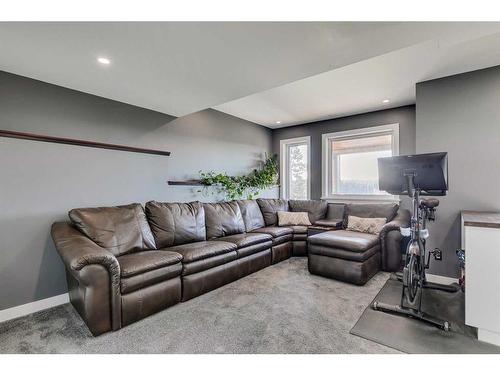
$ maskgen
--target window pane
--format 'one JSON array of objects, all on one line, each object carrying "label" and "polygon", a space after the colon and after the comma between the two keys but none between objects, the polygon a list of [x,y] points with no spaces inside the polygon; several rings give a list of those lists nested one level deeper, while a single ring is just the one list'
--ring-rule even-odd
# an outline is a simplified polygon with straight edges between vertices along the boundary
[{"label": "window pane", "polygon": [[290,199],[307,199],[308,181],[308,169],[307,165],[308,161],[307,159],[308,155],[307,144],[288,145],[288,194]]},{"label": "window pane", "polygon": [[337,154],[342,153],[346,153],[363,152],[381,150],[391,150],[392,144],[392,134],[386,134],[384,135],[366,136],[362,137],[347,139],[333,140],[333,146],[332,150]]},{"label": "window pane", "polygon": [[359,195],[380,194],[387,194],[378,190],[378,158],[392,156],[392,135],[366,136],[365,137],[332,141],[332,166],[333,168],[332,179],[333,194],[355,194]]}]

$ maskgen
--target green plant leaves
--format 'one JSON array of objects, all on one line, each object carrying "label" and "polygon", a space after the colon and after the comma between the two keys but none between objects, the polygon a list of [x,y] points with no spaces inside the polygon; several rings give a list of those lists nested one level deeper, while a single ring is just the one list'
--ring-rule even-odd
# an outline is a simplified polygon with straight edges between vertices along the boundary
[{"label": "green plant leaves", "polygon": [[[214,188],[217,193],[223,194],[227,200],[239,199],[245,196],[248,199],[252,199],[260,193],[260,191],[275,186],[278,180],[278,163],[276,154],[269,156],[266,153],[266,157],[261,167],[253,170],[250,174],[242,176],[230,176],[225,173],[217,173],[213,171],[204,172],[200,171],[200,178],[201,182],[204,186],[203,190],[206,191],[208,188]],[[212,189],[211,192],[215,191]]]}]

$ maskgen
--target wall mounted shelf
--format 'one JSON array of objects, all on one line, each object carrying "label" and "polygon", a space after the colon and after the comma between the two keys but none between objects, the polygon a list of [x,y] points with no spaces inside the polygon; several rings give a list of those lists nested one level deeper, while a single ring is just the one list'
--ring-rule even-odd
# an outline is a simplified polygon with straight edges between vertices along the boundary
[{"label": "wall mounted shelf", "polygon": [[[168,185],[179,186],[210,186],[208,185],[202,184],[200,180],[196,180],[192,179],[194,180],[187,180],[173,181],[171,180],[167,181]],[[272,188],[278,188],[281,186],[278,184],[271,187]]]},{"label": "wall mounted shelf", "polygon": [[6,130],[0,130],[0,137],[14,138],[35,141],[55,143],[79,146],[114,150],[139,153],[160,155],[165,156],[170,156],[171,152],[167,151],[134,147],[121,145],[98,142],[83,140],[59,137],[50,136]]},{"label": "wall mounted shelf", "polygon": [[187,186],[206,186],[199,180],[184,180],[182,181],[167,181],[168,183],[168,185]]}]

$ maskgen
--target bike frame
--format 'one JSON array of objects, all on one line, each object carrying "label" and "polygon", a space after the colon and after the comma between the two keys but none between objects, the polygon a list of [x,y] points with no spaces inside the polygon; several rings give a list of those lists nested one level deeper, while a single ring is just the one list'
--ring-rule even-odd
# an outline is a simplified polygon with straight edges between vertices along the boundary
[{"label": "bike frame", "polygon": [[[426,281],[425,270],[429,268],[430,258],[430,253],[429,253],[426,262],[426,248],[425,246],[426,238],[423,234],[426,230],[426,224],[428,217],[428,209],[421,206],[420,199],[420,189],[413,188],[409,193],[413,200],[413,211],[410,223],[410,229],[411,233],[410,240],[407,246],[405,257],[405,268],[410,264],[411,255],[417,258],[419,272],[417,281],[419,290],[423,287]],[[401,299],[401,306],[404,306],[405,298],[406,297],[405,290],[411,287],[410,283],[403,279],[403,285]],[[418,304],[417,311],[421,311],[422,300],[421,295],[418,299]],[[406,274],[412,270],[404,269]]]},{"label": "bike frame", "polygon": [[[400,305],[396,306],[378,302],[373,303],[372,308],[380,311],[402,315],[418,319],[435,326],[446,331],[450,330],[450,322],[430,316],[422,311],[422,292],[424,288],[438,289],[448,292],[455,292],[459,289],[453,286],[443,285],[427,282],[425,272],[425,270],[429,268],[431,252],[428,252],[426,261],[426,251],[425,244],[428,233],[426,229],[426,223],[429,218],[429,213],[433,213],[433,209],[421,204],[420,193],[420,189],[414,187],[414,174],[409,173],[404,176],[407,178],[408,195],[413,199],[413,210],[410,224],[410,241],[407,247],[405,257],[405,265],[403,275],[398,275],[398,280],[402,281],[403,285]],[[412,299],[407,296],[409,288],[413,286],[413,277],[417,277],[416,293],[410,306],[405,306],[405,300]],[[409,269],[411,257],[417,257],[418,271],[414,274],[412,269]]]}]

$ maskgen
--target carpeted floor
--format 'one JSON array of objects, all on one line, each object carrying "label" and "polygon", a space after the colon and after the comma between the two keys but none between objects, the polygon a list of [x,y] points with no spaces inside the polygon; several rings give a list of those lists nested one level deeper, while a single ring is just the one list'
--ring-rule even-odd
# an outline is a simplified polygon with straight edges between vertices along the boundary
[{"label": "carpeted floor", "polygon": [[90,333],[71,305],[67,304],[21,318],[0,324],[0,353],[398,353],[395,350],[350,334],[350,330],[390,276],[386,273],[380,273],[362,287],[352,285],[308,274],[306,258],[292,258],[189,301],[175,306],[117,331],[94,337]]}]

